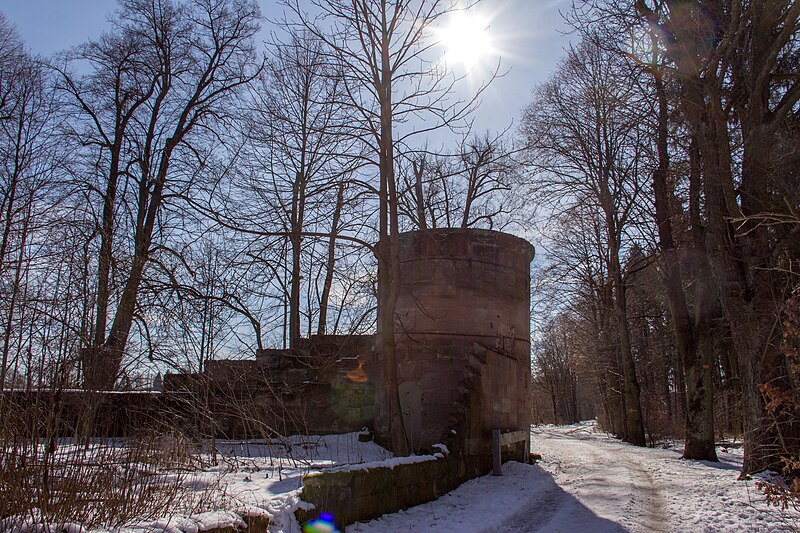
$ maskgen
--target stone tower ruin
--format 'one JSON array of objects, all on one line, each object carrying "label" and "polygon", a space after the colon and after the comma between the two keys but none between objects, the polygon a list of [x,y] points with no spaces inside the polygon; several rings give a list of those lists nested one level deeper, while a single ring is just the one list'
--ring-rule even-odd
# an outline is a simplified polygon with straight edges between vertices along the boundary
[{"label": "stone tower ruin", "polygon": [[[485,453],[490,442],[491,430],[527,430],[530,426],[528,398],[530,375],[530,265],[535,250],[529,242],[511,235],[494,231],[469,229],[433,229],[400,234],[401,287],[395,317],[399,388],[405,426],[412,450],[424,450],[437,443],[456,442],[472,454]],[[375,427],[378,436],[388,434],[388,421],[382,389],[379,385],[376,398]],[[378,347],[376,383],[381,383],[381,355]]]}]

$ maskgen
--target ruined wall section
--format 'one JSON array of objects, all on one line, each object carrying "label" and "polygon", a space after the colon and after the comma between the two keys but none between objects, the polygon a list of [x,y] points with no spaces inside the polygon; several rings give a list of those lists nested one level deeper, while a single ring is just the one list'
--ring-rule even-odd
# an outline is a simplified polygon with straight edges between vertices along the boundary
[{"label": "ruined wall section", "polygon": [[296,350],[269,349],[258,351],[255,359],[210,361],[204,373],[188,374],[167,374],[164,379],[164,391],[188,393],[197,407],[197,431],[235,438],[258,438],[277,435],[344,433],[372,425],[374,405],[374,385],[369,378],[374,360],[374,336],[316,336],[302,340]]}]

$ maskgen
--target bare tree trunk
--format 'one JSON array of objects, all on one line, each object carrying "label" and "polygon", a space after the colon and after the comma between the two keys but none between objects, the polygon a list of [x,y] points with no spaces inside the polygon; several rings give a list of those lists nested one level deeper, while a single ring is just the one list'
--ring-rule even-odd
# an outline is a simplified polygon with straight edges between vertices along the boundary
[{"label": "bare tree trunk", "polygon": [[742,391],[742,412],[745,437],[745,458],[742,473],[752,473],[773,466],[778,457],[774,448],[777,438],[767,419],[758,385],[765,382],[760,369],[779,369],[780,363],[776,359],[776,342],[771,337],[777,321],[776,310],[771,298],[771,288],[766,284],[748,283],[748,277],[753,282],[764,278],[759,272],[748,271],[748,263],[758,259],[751,256],[755,250],[745,249],[748,237],[736,237],[731,221],[732,216],[731,205],[735,205],[727,126],[719,101],[711,95],[706,124],[702,125],[699,146],[704,163],[706,200],[708,207],[708,227],[706,238],[713,271],[722,288],[722,297],[726,316],[730,322],[734,345],[737,353]]},{"label": "bare tree trunk", "polygon": [[300,312],[300,302],[301,280],[302,276],[301,267],[301,243],[302,239],[298,232],[293,231],[289,239],[291,251],[289,309],[289,349],[296,349],[301,335]]},{"label": "bare tree trunk", "polygon": [[[686,394],[684,458],[717,461],[714,443],[713,370],[709,357],[713,355],[713,340],[710,336],[710,311],[709,298],[714,299],[705,270],[702,266],[697,275],[696,305],[695,322],[692,321],[684,292],[683,282],[677,248],[674,244],[670,195],[667,186],[669,170],[668,135],[668,104],[665,90],[659,67],[654,67],[652,71],[658,104],[657,140],[658,166],[653,173],[653,184],[655,211],[661,254],[665,272],[664,281],[678,352],[685,374]],[[701,230],[699,219],[693,220],[692,233],[699,236]],[[653,38],[654,48],[657,41]]]},{"label": "bare tree trunk", "polygon": [[[704,244],[705,239],[703,223],[699,215],[699,198],[691,194],[690,205],[691,235],[695,253],[695,278],[693,330],[694,346],[694,353],[688,353],[684,365],[686,393],[686,437],[684,458],[716,461],[714,415],[714,388],[713,371],[715,364],[715,339],[713,317],[717,301],[716,284],[713,279]],[[699,163],[694,145],[690,149],[690,190],[699,190],[695,184],[701,181]]]},{"label": "bare tree trunk", "polygon": [[381,335],[381,348],[384,361],[384,384],[389,420],[389,429],[393,452],[402,456],[409,455],[409,445],[403,419],[399,388],[395,330],[395,311],[400,287],[398,199],[394,173],[394,154],[392,108],[392,75],[390,66],[389,31],[385,5],[381,23],[381,42],[380,125],[381,129],[379,162],[380,166],[380,216],[379,271],[378,318]]},{"label": "bare tree trunk", "polygon": [[327,317],[330,294],[335,271],[335,249],[336,239],[339,229],[339,224],[344,201],[344,196],[345,184],[343,180],[337,187],[337,198],[331,225],[331,230],[328,245],[328,253],[325,270],[326,270],[322,293],[320,298],[319,317],[317,333],[325,336],[327,328]]},{"label": "bare tree trunk", "polygon": [[[22,163],[19,156],[22,139],[22,132],[24,125],[23,113],[20,113],[15,134],[15,151],[14,166],[12,170],[7,192],[3,201],[5,209],[3,234],[0,243],[0,273],[4,273],[7,266],[6,256],[8,252],[11,231],[14,223],[15,205]],[[8,315],[3,336],[2,357],[0,364],[0,391],[5,390],[10,348],[10,341],[13,330],[13,319],[18,296],[24,253],[25,243],[27,239],[27,228],[22,234],[22,241],[14,272],[14,281],[11,286],[11,297],[8,303]],[[25,229],[28,225],[27,215],[23,222]]]},{"label": "bare tree trunk", "polygon": [[611,272],[614,279],[614,315],[616,320],[623,377],[624,418],[626,423],[625,441],[640,446],[646,446],[646,441],[641,406],[641,390],[636,373],[635,363],[633,358],[625,299],[625,292],[621,272]]},{"label": "bare tree trunk", "polygon": [[91,366],[85,376],[85,388],[92,390],[109,390],[113,389],[121,364],[134,319],[139,290],[143,278],[144,270],[149,258],[153,232],[162,201],[162,196],[173,151],[180,141],[179,131],[182,125],[177,128],[176,134],[167,141],[160,158],[158,172],[152,192],[147,196],[146,189],[142,190],[139,205],[140,211],[134,238],[134,257],[111,328],[104,343],[90,351],[88,355]]},{"label": "bare tree trunk", "polygon": [[27,243],[32,201],[33,201],[33,190],[28,197],[28,206],[23,221],[20,246],[15,268],[14,273],[14,280],[11,287],[11,297],[8,303],[9,308],[6,322],[3,334],[2,355],[2,367],[0,367],[0,392],[5,389],[7,376],[7,370],[11,344],[11,337],[14,332],[14,315],[20,294],[20,290],[22,275],[24,269],[23,265],[25,256],[25,250]]},{"label": "bare tree trunk", "polygon": [[416,200],[416,206],[415,204],[418,225],[420,230],[428,230],[427,224],[424,201],[422,178],[425,170],[425,160],[424,158],[418,163],[413,161],[413,168],[415,180],[414,184],[414,188]]},{"label": "bare tree trunk", "polygon": [[[115,139],[115,143],[111,148],[111,157],[109,173],[106,189],[103,199],[103,209],[101,227],[101,244],[98,261],[97,303],[95,320],[94,343],[97,346],[101,345],[105,340],[110,292],[110,278],[113,248],[113,239],[117,188],[119,176],[120,152],[119,143],[122,139]],[[125,131],[116,133],[122,135]]]},{"label": "bare tree trunk", "polygon": [[646,440],[641,405],[641,389],[636,373],[636,366],[633,357],[626,301],[626,290],[620,262],[620,247],[621,229],[616,219],[616,214],[608,187],[607,177],[601,180],[600,201],[606,220],[606,229],[609,246],[608,259],[609,275],[613,290],[612,295],[613,312],[619,346],[620,361],[623,373],[622,392],[625,427],[624,441],[640,446],[646,446]]}]

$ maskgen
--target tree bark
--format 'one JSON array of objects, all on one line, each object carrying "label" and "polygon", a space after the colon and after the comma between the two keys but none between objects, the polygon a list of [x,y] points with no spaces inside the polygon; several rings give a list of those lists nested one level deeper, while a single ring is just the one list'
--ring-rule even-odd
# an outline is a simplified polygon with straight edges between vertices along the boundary
[{"label": "tree bark", "polygon": [[380,153],[379,157],[380,173],[380,218],[379,269],[378,318],[381,335],[380,346],[384,362],[384,388],[389,419],[389,430],[393,453],[403,456],[408,455],[410,451],[402,413],[399,386],[395,331],[395,311],[399,293],[400,279],[398,230],[398,200],[394,172],[393,116],[392,107],[392,74],[390,64],[390,43],[386,0],[381,2],[382,9],[380,55],[381,53],[380,82]]},{"label": "tree bark", "polygon": [[[711,307],[708,300],[714,298],[704,268],[700,267],[696,281],[695,321],[692,321],[684,291],[684,285],[678,255],[673,236],[671,198],[667,183],[670,165],[668,147],[668,102],[659,67],[653,66],[652,71],[658,105],[657,128],[657,139],[658,165],[653,174],[653,183],[655,214],[664,275],[665,292],[670,312],[677,349],[685,373],[686,403],[684,426],[685,437],[683,458],[716,461],[713,402],[713,367],[709,358],[713,356],[713,340],[710,336],[710,317]],[[692,232],[696,234],[700,231],[698,220],[693,220]],[[705,263],[704,257],[698,260]]]},{"label": "tree bark", "polygon": [[343,181],[339,183],[337,190],[337,198],[331,225],[331,230],[328,245],[328,252],[326,264],[326,270],[322,293],[320,299],[319,317],[317,333],[321,335],[325,335],[327,331],[327,317],[330,294],[335,270],[335,246],[339,228],[339,223],[344,202],[344,193],[345,185]]}]

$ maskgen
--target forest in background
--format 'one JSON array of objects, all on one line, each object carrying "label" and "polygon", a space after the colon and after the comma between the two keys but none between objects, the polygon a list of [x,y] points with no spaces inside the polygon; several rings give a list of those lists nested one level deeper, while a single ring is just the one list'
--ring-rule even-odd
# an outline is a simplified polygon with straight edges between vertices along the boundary
[{"label": "forest in background", "polygon": [[[603,427],[636,445],[654,444],[664,437],[685,437],[685,457],[715,460],[714,441],[723,436],[745,440],[745,474],[771,467],[797,480],[800,433],[798,393],[798,259],[800,255],[800,97],[798,23],[800,4],[787,1],[581,1],[565,14],[577,38],[549,81],[536,89],[516,131],[471,132],[470,115],[481,103],[481,87],[466,100],[456,95],[462,79],[436,61],[430,31],[458,5],[436,0],[284,1],[288,18],[264,46],[256,40],[261,19],[256,4],[245,0],[123,1],[103,36],[49,58],[33,57],[8,22],[0,24],[0,381],[3,389],[67,388],[146,389],[158,372],[203,370],[207,361],[270,346],[287,348],[313,333],[354,333],[392,329],[398,273],[396,250],[398,232],[433,227],[499,228],[532,238],[539,255],[533,271],[534,411],[538,421],[569,422],[595,415]],[[451,144],[434,145],[436,130],[450,131]],[[395,419],[396,444],[402,448],[402,429]]]}]

